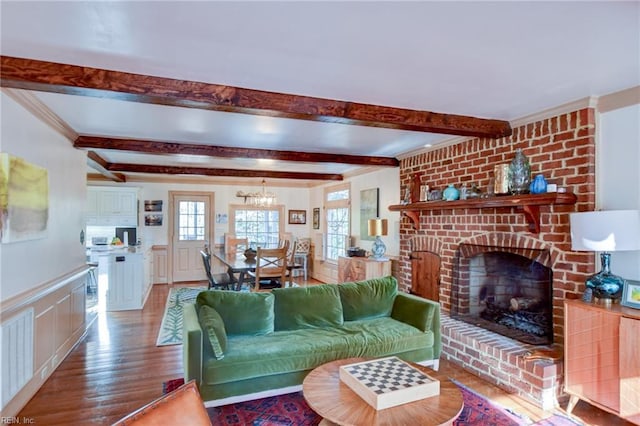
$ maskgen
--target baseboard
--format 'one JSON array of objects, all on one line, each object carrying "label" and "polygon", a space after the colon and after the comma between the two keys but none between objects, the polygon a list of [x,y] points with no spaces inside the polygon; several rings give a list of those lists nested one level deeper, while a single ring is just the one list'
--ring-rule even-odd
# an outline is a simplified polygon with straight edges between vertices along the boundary
[{"label": "baseboard", "polygon": [[264,398],[268,397],[281,395],[301,391],[302,389],[302,385],[296,385],[287,387],[269,390],[253,393],[230,397],[214,400],[206,401],[204,405],[208,408],[231,404]]},{"label": "baseboard", "polygon": [[438,371],[439,367],[439,359],[434,359],[432,360],[427,360],[419,362],[416,363],[423,366],[429,367],[435,371]]}]

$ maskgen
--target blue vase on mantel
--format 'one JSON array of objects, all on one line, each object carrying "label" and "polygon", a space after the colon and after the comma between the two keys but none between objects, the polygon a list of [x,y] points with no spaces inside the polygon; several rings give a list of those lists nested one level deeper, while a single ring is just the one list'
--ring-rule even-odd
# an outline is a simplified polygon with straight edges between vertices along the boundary
[{"label": "blue vase on mantel", "polygon": [[541,174],[537,174],[531,183],[530,186],[530,193],[535,194],[537,194],[546,193],[547,189],[547,183],[543,175]]},{"label": "blue vase on mantel", "polygon": [[460,191],[456,188],[455,188],[454,184],[449,184],[449,186],[444,190],[443,195],[443,199],[446,201],[453,201],[458,200],[460,196]]}]

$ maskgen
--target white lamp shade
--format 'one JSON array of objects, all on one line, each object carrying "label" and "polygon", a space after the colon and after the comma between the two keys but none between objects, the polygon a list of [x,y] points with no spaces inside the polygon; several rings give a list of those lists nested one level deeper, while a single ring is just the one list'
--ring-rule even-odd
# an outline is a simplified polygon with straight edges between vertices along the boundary
[{"label": "white lamp shade", "polygon": [[608,251],[606,252],[640,250],[640,210],[612,210],[610,211],[601,211],[577,213],[570,214],[570,221],[572,250],[581,251]]}]

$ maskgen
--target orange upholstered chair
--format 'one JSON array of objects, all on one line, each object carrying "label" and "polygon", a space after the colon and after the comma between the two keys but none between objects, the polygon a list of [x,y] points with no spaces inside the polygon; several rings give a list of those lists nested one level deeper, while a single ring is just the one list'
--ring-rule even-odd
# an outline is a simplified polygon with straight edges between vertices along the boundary
[{"label": "orange upholstered chair", "polygon": [[211,426],[211,422],[196,385],[195,380],[192,380],[173,391],[156,400],[134,412],[117,422],[112,426],[154,426],[177,425],[186,425],[195,426],[206,425]]}]

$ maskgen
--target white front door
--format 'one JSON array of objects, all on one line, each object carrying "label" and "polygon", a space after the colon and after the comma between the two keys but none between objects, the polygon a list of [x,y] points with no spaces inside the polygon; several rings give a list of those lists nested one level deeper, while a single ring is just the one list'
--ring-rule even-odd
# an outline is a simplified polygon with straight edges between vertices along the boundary
[{"label": "white front door", "polygon": [[213,240],[213,233],[211,224],[212,220],[213,193],[175,192],[170,193],[172,221],[170,241],[172,246],[170,252],[172,256],[171,265],[171,282],[198,281],[207,279],[205,274],[200,251]]}]

